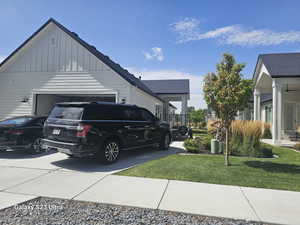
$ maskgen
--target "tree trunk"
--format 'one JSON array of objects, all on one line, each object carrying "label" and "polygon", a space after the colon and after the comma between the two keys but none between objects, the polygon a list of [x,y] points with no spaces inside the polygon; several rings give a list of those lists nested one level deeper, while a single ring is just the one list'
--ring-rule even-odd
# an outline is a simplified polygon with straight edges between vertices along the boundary
[{"label": "tree trunk", "polygon": [[230,165],[229,160],[229,128],[226,126],[225,130],[226,129],[225,145],[225,166],[229,166]]}]

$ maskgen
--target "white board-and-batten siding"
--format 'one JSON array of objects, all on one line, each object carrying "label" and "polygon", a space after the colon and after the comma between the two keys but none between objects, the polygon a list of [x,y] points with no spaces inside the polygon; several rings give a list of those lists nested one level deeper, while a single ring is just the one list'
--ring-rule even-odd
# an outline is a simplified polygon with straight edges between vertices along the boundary
[{"label": "white board-and-batten siding", "polygon": [[[75,40],[70,36],[54,24],[50,23],[44,29],[22,48],[8,61],[1,67],[0,74],[0,119],[16,116],[31,115],[33,111],[33,94],[87,94],[91,95],[108,94],[115,94],[117,98],[117,102],[121,102],[122,99],[129,99],[128,103],[136,104],[130,100],[135,93],[131,91],[132,85],[92,54]],[[148,94],[144,93],[144,102],[151,101],[154,97]],[[28,102],[21,102],[24,97],[30,98]],[[150,107],[145,107],[152,111]]]}]

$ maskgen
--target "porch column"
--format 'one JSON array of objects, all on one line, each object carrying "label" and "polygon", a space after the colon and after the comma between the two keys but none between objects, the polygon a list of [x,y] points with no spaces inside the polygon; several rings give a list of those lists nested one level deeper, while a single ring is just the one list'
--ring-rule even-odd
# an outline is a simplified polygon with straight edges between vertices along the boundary
[{"label": "porch column", "polygon": [[279,80],[277,79],[273,79],[272,84],[272,85],[273,104],[272,105],[273,109],[273,113],[272,130],[272,140],[274,145],[276,145],[280,143],[281,139],[281,135],[282,115],[282,86]]},{"label": "porch column", "polygon": [[182,116],[182,121],[183,125],[186,125],[187,123],[187,114],[186,116],[187,112],[187,96],[182,96],[181,112]]},{"label": "porch column", "polygon": [[167,122],[169,122],[169,100],[163,99],[165,100],[164,107],[163,119]]},{"label": "porch column", "polygon": [[254,120],[261,120],[260,115],[261,115],[260,102],[260,92],[256,87],[254,90]]}]

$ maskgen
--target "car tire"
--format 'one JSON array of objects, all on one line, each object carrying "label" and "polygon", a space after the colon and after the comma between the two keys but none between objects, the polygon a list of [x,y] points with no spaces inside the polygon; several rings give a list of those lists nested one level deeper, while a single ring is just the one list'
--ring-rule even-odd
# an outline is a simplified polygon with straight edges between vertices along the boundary
[{"label": "car tire", "polygon": [[101,160],[100,161],[106,164],[111,164],[115,162],[119,159],[120,151],[120,145],[118,140],[114,139],[110,139],[106,141],[105,141],[102,148],[100,150],[97,155],[98,155],[97,158]]},{"label": "car tire", "polygon": [[30,147],[30,150],[32,154],[39,154],[45,151],[42,149],[41,142],[41,138],[36,138],[33,142]]},{"label": "car tire", "polygon": [[168,150],[169,146],[171,142],[171,138],[169,133],[167,133],[164,135],[163,136],[160,143],[159,144],[159,150]]}]

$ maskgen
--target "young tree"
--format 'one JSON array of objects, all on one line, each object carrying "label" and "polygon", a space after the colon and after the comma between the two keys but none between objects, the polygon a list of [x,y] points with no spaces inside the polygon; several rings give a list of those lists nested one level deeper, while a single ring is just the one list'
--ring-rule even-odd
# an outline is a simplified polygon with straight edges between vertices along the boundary
[{"label": "young tree", "polygon": [[204,92],[204,96],[208,106],[215,112],[217,117],[220,121],[222,125],[225,129],[225,165],[228,166],[229,164],[229,131],[231,123],[234,119],[238,111],[243,110],[247,105],[252,93],[252,83],[248,80],[243,79],[241,72],[245,65],[246,64],[237,64],[233,56],[229,54],[224,54],[222,59],[220,63],[216,65],[217,70],[216,74],[214,73],[210,73],[205,77],[203,90]]}]

